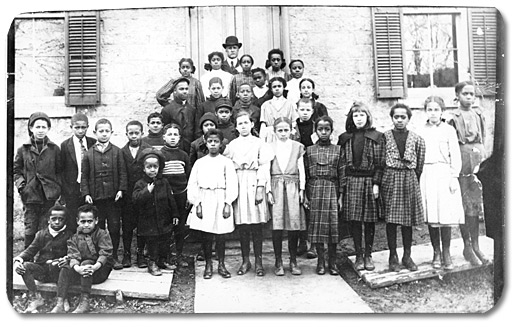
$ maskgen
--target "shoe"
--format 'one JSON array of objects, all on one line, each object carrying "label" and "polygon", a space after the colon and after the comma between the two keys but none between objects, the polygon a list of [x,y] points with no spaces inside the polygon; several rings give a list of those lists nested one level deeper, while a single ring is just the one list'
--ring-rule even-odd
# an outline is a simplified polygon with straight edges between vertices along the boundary
[{"label": "shoe", "polygon": [[482,264],[483,265],[489,265],[491,262],[487,259],[479,248],[478,246],[473,245],[473,248],[472,248],[476,256],[480,261]]},{"label": "shoe", "polygon": [[59,298],[59,296],[56,304],[52,310],[48,313],[66,313],[64,306],[64,302],[63,298]]},{"label": "shoe", "polygon": [[442,268],[441,255],[441,254],[440,250],[436,251],[434,249],[434,254],[433,258],[432,265],[434,269],[438,269]]},{"label": "shoe", "polygon": [[391,254],[389,258],[389,270],[393,272],[399,272],[400,268],[399,267],[399,262],[398,258],[396,254]]},{"label": "shoe", "polygon": [[177,268],[176,266],[165,261],[159,261],[158,260],[157,265],[160,269],[169,270],[175,270]]},{"label": "shoe", "polygon": [[231,275],[223,263],[222,263],[218,265],[218,274],[222,276],[224,278],[230,278],[231,276]]},{"label": "shoe", "polygon": [[200,249],[197,254],[196,256],[196,260],[199,261],[203,261],[205,260],[203,251],[204,250]]},{"label": "shoe", "polygon": [[276,260],[275,263],[275,272],[274,272],[276,276],[284,276],[285,272],[284,274],[283,262],[280,260]]},{"label": "shoe", "polygon": [[444,269],[447,270],[452,270],[454,269],[454,265],[453,265],[449,250],[444,249],[442,252],[442,262],[444,265]]},{"label": "shoe", "polygon": [[138,251],[137,258],[137,264],[138,268],[146,268],[147,266],[147,262],[146,258],[142,252],[140,254]]},{"label": "shoe", "polygon": [[45,305],[45,302],[43,298],[41,297],[35,297],[29,304],[25,310],[24,313],[37,313],[38,311],[37,309],[42,306]]},{"label": "shoe", "polygon": [[237,270],[237,275],[243,275],[248,272],[251,268],[251,264],[249,260],[243,262],[238,271]]},{"label": "shoe", "polygon": [[339,269],[337,268],[337,264],[335,263],[331,263],[333,264],[329,264],[329,271],[330,275],[336,276],[339,275]]},{"label": "shoe", "polygon": [[155,276],[159,276],[163,274],[162,273],[160,269],[157,264],[153,261],[149,261],[148,266],[148,271],[151,275]]},{"label": "shoe", "polygon": [[264,276],[265,274],[264,269],[262,263],[262,259],[261,257],[257,257],[256,259],[255,257],[255,270],[256,276]]},{"label": "shoe", "polygon": [[362,255],[360,254],[358,255],[356,255],[356,257],[354,265],[355,270],[359,271],[360,270],[364,270],[365,268],[365,267]]},{"label": "shoe", "polygon": [[213,270],[212,265],[211,263],[206,263],[206,265],[203,276],[204,279],[211,279],[212,277]]},{"label": "shoe", "polygon": [[478,266],[482,264],[475,254],[473,249],[471,246],[467,245],[465,245],[463,251],[463,255],[465,259],[471,263],[471,265]]},{"label": "shoe", "polygon": [[308,250],[306,255],[307,259],[314,259],[318,257],[316,251],[315,246],[313,245],[310,246],[312,247]]},{"label": "shoe", "polygon": [[117,256],[113,256],[114,261],[113,268],[115,270],[119,270],[123,269],[123,265],[119,260]]},{"label": "shoe", "polygon": [[89,295],[85,293],[82,293],[79,300],[78,305],[76,308],[72,313],[78,314],[79,313],[88,313],[89,309]]},{"label": "shoe", "polygon": [[301,275],[301,270],[298,266],[296,260],[292,260],[294,261],[290,261],[290,271],[292,275]]},{"label": "shoe", "polygon": [[365,255],[364,260],[363,258],[364,264],[364,269],[369,271],[373,271],[375,268],[375,266],[372,259],[371,255]]},{"label": "shoe", "polygon": [[411,257],[407,256],[409,257],[403,257],[402,262],[403,266],[409,270],[412,271],[417,271],[418,269],[416,265],[413,261]]},{"label": "shoe", "polygon": [[128,268],[132,266],[131,260],[131,256],[130,252],[125,252],[123,257],[122,264],[122,265],[124,268]]},{"label": "shoe", "polygon": [[179,267],[187,267],[190,265],[183,259],[185,258],[181,255],[177,255],[179,256],[176,256],[176,260],[175,262],[178,268]]},{"label": "shoe", "polygon": [[297,256],[302,256],[308,251],[308,247],[306,241],[300,241],[300,243],[297,250]]}]

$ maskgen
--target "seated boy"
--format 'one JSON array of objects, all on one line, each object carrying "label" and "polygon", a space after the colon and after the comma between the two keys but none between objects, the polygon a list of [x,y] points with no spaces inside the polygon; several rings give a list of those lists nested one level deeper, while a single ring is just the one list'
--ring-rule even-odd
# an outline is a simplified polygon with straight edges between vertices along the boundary
[{"label": "seated boy", "polygon": [[[67,240],[72,236],[72,232],[66,228],[66,209],[60,205],[55,205],[48,210],[48,226],[37,232],[35,237],[30,246],[13,259],[14,263],[13,268],[16,273],[22,276],[24,282],[27,288],[30,301],[24,313],[33,313],[37,312],[37,308],[44,305],[44,299],[37,290],[35,280],[43,282],[50,282],[57,283],[61,267],[67,264]],[[28,260],[35,258],[34,263]]]},{"label": "seated boy", "polygon": [[67,255],[69,259],[69,264],[63,267],[60,272],[57,290],[57,303],[51,313],[64,313],[64,301],[67,296],[69,285],[79,283],[81,286],[81,293],[77,308],[71,313],[85,313],[89,311],[89,301],[92,285],[106,281],[112,270],[113,263],[112,252],[113,248],[111,239],[107,231],[98,227],[98,209],[93,204],[86,204],[78,208],[77,219],[78,226],[77,231],[67,242]]},{"label": "seated boy", "polygon": [[162,131],[163,127],[162,116],[160,112],[154,112],[149,115],[147,119],[148,131],[148,135],[142,137],[142,141],[150,145],[156,149],[161,149],[164,143]]},{"label": "seated boy", "polygon": [[176,267],[167,262],[169,251],[169,244],[174,225],[178,224],[179,213],[172,190],[167,179],[162,177],[162,170],[165,164],[164,157],[161,152],[154,149],[146,149],[140,154],[139,161],[142,165],[145,174],[135,185],[132,196],[138,210],[138,236],[145,238],[149,256],[148,265],[148,270],[150,274],[157,276],[162,274],[161,269],[167,269],[172,270]]}]

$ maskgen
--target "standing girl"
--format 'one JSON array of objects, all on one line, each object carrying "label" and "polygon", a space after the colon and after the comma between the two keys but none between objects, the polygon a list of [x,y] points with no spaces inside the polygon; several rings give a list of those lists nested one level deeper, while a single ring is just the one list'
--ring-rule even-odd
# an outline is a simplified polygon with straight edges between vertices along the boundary
[{"label": "standing girl", "polygon": [[296,120],[298,117],[296,110],[296,104],[293,104],[286,99],[287,92],[285,88],[287,84],[285,79],[278,77],[274,77],[269,82],[269,92],[272,96],[272,98],[262,104],[260,118],[260,137],[267,142],[270,143],[276,140],[276,137],[273,130],[273,127],[275,120],[281,117],[285,117],[290,120],[291,134],[296,125]]},{"label": "standing girl", "polygon": [[[182,77],[187,78],[189,81],[188,95],[187,102],[195,108],[197,108],[205,99],[203,90],[201,82],[193,76],[196,70],[193,62],[191,58],[182,58],[179,62],[179,71]],[[174,89],[174,82],[177,79],[172,79],[157,91],[156,96],[157,101],[163,106],[167,106],[170,102],[169,97],[173,93]]]},{"label": "standing girl", "polygon": [[295,104],[300,98],[300,90],[299,85],[303,77],[304,69],[304,65],[303,61],[299,59],[296,59],[291,61],[289,65],[290,73],[290,78],[287,83],[287,87],[288,93],[287,99]]},{"label": "standing girl", "polygon": [[283,51],[279,49],[273,49],[269,51],[265,65],[267,77],[267,81],[270,81],[274,77],[280,77],[286,80],[289,80],[289,75],[284,69],[286,65],[286,60],[285,60]]},{"label": "standing girl", "polygon": [[233,161],[239,183],[238,190],[238,197],[233,206],[235,223],[240,235],[240,242],[243,262],[237,272],[238,276],[247,273],[252,266],[249,259],[250,247],[250,236],[252,235],[255,260],[255,272],[257,276],[264,276],[264,271],[262,260],[263,226],[268,221],[266,195],[265,187],[269,177],[270,164],[273,157],[271,150],[266,143],[251,134],[254,122],[249,112],[241,109],[236,115],[236,128],[240,136],[230,142],[223,153]]},{"label": "standing girl", "polygon": [[385,217],[387,238],[390,253],[389,260],[390,271],[399,271],[399,262],[397,252],[397,226],[401,226],[404,253],[402,259],[402,265],[410,271],[416,271],[417,267],[411,257],[411,249],[413,238],[413,226],[419,225],[424,222],[424,215],[419,180],[423,169],[425,156],[425,142],[420,136],[406,128],[412,114],[410,109],[406,104],[396,103],[389,111],[395,128],[384,133],[385,145],[385,166],[381,183]]},{"label": "standing girl", "polygon": [[472,108],[475,101],[475,89],[474,85],[471,81],[459,82],[455,87],[456,96],[459,102],[459,107],[452,112],[452,119],[448,122],[456,129],[462,162],[462,168],[459,177],[459,181],[462,193],[462,198],[465,216],[465,224],[460,224],[460,229],[464,244],[463,255],[472,265],[487,264],[490,262],[479,249],[479,222],[478,218],[481,211],[482,203],[482,190],[480,182],[475,174],[479,167],[485,156],[484,139],[485,141],[485,124],[483,116],[479,109]]},{"label": "standing girl", "polygon": [[[371,255],[375,231],[375,224],[378,220],[378,205],[377,201],[383,173],[384,163],[384,145],[383,134],[372,127],[372,116],[367,106],[359,102],[355,102],[348,113],[345,127],[346,132],[340,135],[338,144],[341,145],[341,158],[346,167],[340,173],[340,186],[341,190],[343,218],[350,223],[355,248],[356,258],[354,266],[357,271],[365,269],[371,271],[375,269]],[[364,252],[362,247],[363,231],[364,226],[365,245]]]},{"label": "standing girl", "polygon": [[274,155],[271,165],[271,188],[269,188],[268,201],[272,206],[272,236],[275,255],[275,275],[280,276],[284,275],[282,259],[282,242],[284,229],[288,232],[288,242],[290,257],[290,270],[293,275],[300,275],[301,271],[296,262],[299,233],[306,228],[304,211],[302,206],[305,198],[305,169],[303,159],[304,152],[304,147],[301,143],[290,140],[291,127],[292,121],[286,117],[280,117],[275,120],[274,124],[274,128],[277,139],[269,145],[272,147]]},{"label": "standing girl", "polygon": [[223,87],[222,92],[222,97],[228,97],[229,92],[229,88],[233,75],[221,69],[222,63],[224,60],[224,56],[222,52],[215,51],[209,54],[208,57],[209,63],[204,64],[204,67],[208,72],[204,74],[201,78],[200,82],[204,88],[203,90],[205,98],[210,97],[211,93],[209,89],[209,82],[213,77],[217,77],[221,79]]},{"label": "standing girl", "polygon": [[238,98],[238,89],[242,84],[246,83],[250,85],[251,89],[256,85],[253,79],[253,75],[251,70],[254,63],[252,56],[246,54],[241,57],[239,61],[242,71],[234,75],[231,81],[229,89],[229,97],[231,101],[232,105],[234,105]]},{"label": "standing girl", "polygon": [[326,106],[316,100],[320,97],[314,92],[315,88],[315,84],[313,80],[309,78],[302,78],[299,84],[300,92],[300,98],[308,99],[312,101],[314,111],[313,115],[311,119],[314,121],[319,117],[328,115],[328,112]]},{"label": "standing girl", "polygon": [[[425,214],[425,220],[427,224],[434,253],[432,264],[433,268],[440,269],[443,263],[447,270],[453,269],[450,253],[451,227],[464,223],[464,214],[459,183],[457,179],[461,169],[461,159],[456,132],[454,128],[441,120],[442,112],[446,109],[442,98],[435,96],[427,97],[424,105],[428,120],[421,130],[421,135],[425,141],[426,149],[424,170],[420,182]],[[440,245],[442,240],[442,258]]]},{"label": "standing girl", "polygon": [[223,140],[223,135],[219,130],[209,129],[204,135],[209,154],[196,161],[191,173],[188,184],[188,200],[193,206],[188,219],[188,223],[191,229],[201,231],[203,236],[202,245],[206,262],[204,273],[204,278],[209,280],[212,276],[213,269],[211,257],[213,236],[216,240],[216,250],[218,261],[218,273],[224,278],[232,277],[224,264],[225,252],[225,234],[233,232],[234,227],[232,203],[238,196],[238,181],[232,161],[219,153],[220,147]]},{"label": "standing girl", "polygon": [[316,246],[318,257],[318,261],[316,271],[319,275],[325,274],[325,267],[324,244],[328,243],[329,265],[329,271],[331,275],[338,275],[339,271],[336,264],[336,256],[337,244],[339,241],[338,218],[338,209],[341,202],[341,198],[339,192],[339,181],[340,173],[345,169],[340,167],[340,146],[331,144],[330,136],[333,130],[333,120],[327,116],[319,118],[315,125],[315,129],[319,139],[317,143],[307,148],[304,160],[306,171],[307,188],[306,189],[308,201],[306,203],[310,210],[310,214],[308,234],[309,241]]}]

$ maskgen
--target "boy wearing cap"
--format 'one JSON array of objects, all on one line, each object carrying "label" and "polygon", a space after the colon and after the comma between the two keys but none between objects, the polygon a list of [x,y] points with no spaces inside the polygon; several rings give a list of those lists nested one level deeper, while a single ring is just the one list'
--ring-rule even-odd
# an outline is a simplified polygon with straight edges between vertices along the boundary
[{"label": "boy wearing cap", "polygon": [[61,177],[62,173],[60,148],[47,137],[47,133],[51,127],[51,122],[49,117],[44,112],[36,112],[30,115],[28,126],[29,140],[19,147],[15,156],[13,168],[14,179],[14,183],[21,197],[24,207],[24,222],[25,230],[24,243],[25,249],[32,243],[38,230],[41,222],[43,224],[46,213],[54,204],[61,194]]},{"label": "boy wearing cap", "polygon": [[234,75],[242,71],[238,58],[238,54],[239,50],[242,46],[242,42],[241,44],[236,36],[228,36],[225,41],[222,45],[225,50],[227,58],[223,61],[221,69]]},{"label": "boy wearing cap", "polygon": [[60,147],[61,151],[62,169],[62,181],[67,183],[62,185],[61,200],[67,207],[67,229],[75,233],[77,225],[76,222],[76,216],[77,208],[84,203],[84,198],[82,198],[80,190],[81,176],[81,164],[86,152],[97,141],[93,138],[85,135],[89,126],[88,117],[82,113],[77,113],[72,116],[70,126],[73,133],[71,137],[62,142]]},{"label": "boy wearing cap", "polygon": [[123,155],[120,148],[110,143],[110,139],[113,132],[111,122],[103,117],[96,122],[94,132],[97,138],[96,144],[87,150],[87,154],[82,163],[81,191],[86,203],[94,204],[97,208],[99,213],[99,224],[102,229],[108,228],[113,247],[114,269],[119,270],[123,268],[117,254],[120,240],[121,214],[121,208],[123,193],[127,191],[127,173]]},{"label": "boy wearing cap", "polygon": [[230,100],[226,98],[220,98],[216,103],[215,113],[218,120],[217,125],[217,129],[221,131],[224,135],[224,139],[230,142],[238,136],[238,132],[236,131],[234,123],[232,119],[233,107]]},{"label": "boy wearing cap", "polygon": [[143,151],[139,156],[138,160],[142,165],[145,175],[136,183],[132,194],[132,198],[136,205],[138,210],[138,221],[137,232],[139,236],[144,238],[148,247],[148,270],[151,275],[157,276],[162,274],[161,269],[167,269],[172,270],[176,267],[167,262],[169,247],[169,243],[173,228],[178,223],[179,213],[172,190],[167,179],[162,176],[162,172],[165,163],[164,157],[160,151],[150,148]]},{"label": "boy wearing cap", "polygon": [[187,153],[189,152],[191,142],[195,139],[196,117],[196,109],[187,102],[189,82],[187,78],[182,77],[174,81],[174,98],[172,102],[161,110],[162,117],[162,121],[165,126],[171,123],[176,123],[181,129],[182,136],[181,134],[180,148]]}]

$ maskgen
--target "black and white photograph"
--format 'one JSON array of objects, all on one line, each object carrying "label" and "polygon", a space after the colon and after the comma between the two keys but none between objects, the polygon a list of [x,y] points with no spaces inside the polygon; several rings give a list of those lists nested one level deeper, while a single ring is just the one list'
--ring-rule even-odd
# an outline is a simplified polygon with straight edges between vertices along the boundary
[{"label": "black and white photograph", "polygon": [[431,3],[225,3],[156,1],[111,5],[96,1],[82,5],[53,2],[24,6],[3,16],[6,60],[5,171],[5,263],[6,301],[3,308],[19,322],[61,318],[74,321],[75,314],[150,315],[356,315],[356,325],[371,315],[479,315],[489,317],[501,307],[512,282],[511,217],[506,214],[506,192],[514,182],[506,177],[506,136],[513,116],[506,115],[506,77],[514,77],[507,58],[515,31],[509,25],[515,16],[501,2],[462,1]]}]

